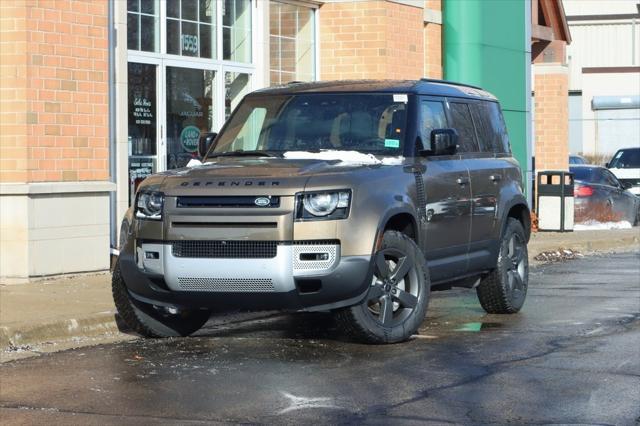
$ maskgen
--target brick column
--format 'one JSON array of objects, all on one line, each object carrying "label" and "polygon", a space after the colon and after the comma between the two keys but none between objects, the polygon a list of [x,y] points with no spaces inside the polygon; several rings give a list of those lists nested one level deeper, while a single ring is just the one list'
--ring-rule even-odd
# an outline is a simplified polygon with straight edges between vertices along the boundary
[{"label": "brick column", "polygon": [[320,55],[320,80],[353,79],[418,79],[424,75],[424,25],[423,8],[387,1],[361,1],[332,2],[323,4],[319,11]]},{"label": "brick column", "polygon": [[2,210],[0,221],[0,277],[26,278],[31,276],[104,269],[109,266],[109,192],[115,188],[109,180],[108,73],[108,2],[89,0],[0,0],[0,206]]},{"label": "brick column", "polygon": [[568,170],[569,143],[568,136],[568,69],[566,65],[555,63],[538,63],[533,65],[534,83],[535,160],[536,171],[547,170]]}]

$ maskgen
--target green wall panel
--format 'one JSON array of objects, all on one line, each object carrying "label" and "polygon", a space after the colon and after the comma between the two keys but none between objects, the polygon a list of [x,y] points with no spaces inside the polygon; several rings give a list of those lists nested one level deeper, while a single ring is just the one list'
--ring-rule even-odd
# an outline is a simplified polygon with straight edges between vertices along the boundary
[{"label": "green wall panel", "polygon": [[496,95],[500,100],[509,132],[514,155],[520,163],[524,173],[528,172],[530,145],[530,102],[530,30],[529,0],[443,0],[443,27],[444,31],[443,62],[445,79],[480,86]]}]

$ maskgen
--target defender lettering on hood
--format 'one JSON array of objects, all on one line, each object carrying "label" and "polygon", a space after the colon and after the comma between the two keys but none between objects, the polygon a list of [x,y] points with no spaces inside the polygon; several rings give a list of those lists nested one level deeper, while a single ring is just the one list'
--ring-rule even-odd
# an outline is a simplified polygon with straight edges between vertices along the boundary
[{"label": "defender lettering on hood", "polygon": [[241,181],[186,181],[181,183],[180,186],[185,187],[206,187],[210,186],[223,187],[258,186],[261,187],[270,186],[272,187],[281,185],[279,181],[259,181],[243,180]]}]

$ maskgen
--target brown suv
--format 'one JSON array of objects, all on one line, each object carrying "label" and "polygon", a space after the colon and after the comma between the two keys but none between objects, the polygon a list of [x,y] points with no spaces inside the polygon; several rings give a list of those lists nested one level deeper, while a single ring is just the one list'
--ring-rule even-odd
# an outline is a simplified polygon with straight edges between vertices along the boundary
[{"label": "brown suv", "polygon": [[127,324],[145,337],[189,335],[203,326],[213,311],[272,309],[333,312],[344,330],[358,339],[375,343],[401,342],[414,334],[425,317],[430,291],[458,286],[476,288],[482,308],[491,313],[515,313],[524,305],[528,282],[527,243],[530,231],[529,211],[523,192],[520,168],[511,154],[505,124],[496,98],[479,88],[442,81],[424,80],[416,81],[368,81],[297,83],[258,91],[246,96],[210,146],[203,138],[200,165],[156,174],[144,180],[122,225],[123,244],[113,276],[113,294],[118,311]]}]

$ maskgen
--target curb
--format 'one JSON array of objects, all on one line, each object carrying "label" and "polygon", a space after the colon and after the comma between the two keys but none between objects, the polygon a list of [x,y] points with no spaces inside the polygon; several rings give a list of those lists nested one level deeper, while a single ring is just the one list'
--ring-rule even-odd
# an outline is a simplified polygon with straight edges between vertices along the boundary
[{"label": "curb", "polygon": [[116,333],[120,332],[115,319],[115,312],[105,312],[82,318],[60,320],[26,326],[19,325],[20,329],[18,331],[17,327],[5,326],[0,327],[0,352],[4,352],[19,347],[29,345],[36,345],[51,341],[76,338],[96,337],[111,333]]},{"label": "curb", "polygon": [[619,251],[628,251],[640,249],[640,233],[632,235],[616,236],[616,238],[595,238],[590,240],[580,241],[574,241],[554,242],[542,240],[538,241],[532,239],[529,243],[528,247],[530,262],[537,262],[533,258],[540,253],[546,251],[553,251],[561,249],[569,249],[580,252],[583,254],[609,253]]}]

